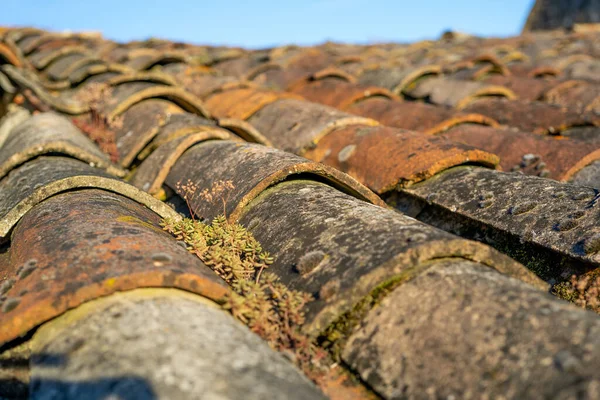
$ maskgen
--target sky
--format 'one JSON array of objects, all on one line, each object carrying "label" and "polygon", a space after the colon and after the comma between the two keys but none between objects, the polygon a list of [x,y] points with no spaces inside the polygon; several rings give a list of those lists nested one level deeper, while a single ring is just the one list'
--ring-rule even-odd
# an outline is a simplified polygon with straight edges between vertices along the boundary
[{"label": "sky", "polygon": [[153,37],[199,44],[238,46],[258,48],[284,44],[312,45],[329,40],[354,43],[389,42],[411,42],[423,39],[436,39],[447,29],[484,36],[510,36],[519,34],[534,0],[262,0],[160,0],[0,0],[0,26],[32,26],[49,30],[100,31],[106,38],[121,41],[139,40]]}]

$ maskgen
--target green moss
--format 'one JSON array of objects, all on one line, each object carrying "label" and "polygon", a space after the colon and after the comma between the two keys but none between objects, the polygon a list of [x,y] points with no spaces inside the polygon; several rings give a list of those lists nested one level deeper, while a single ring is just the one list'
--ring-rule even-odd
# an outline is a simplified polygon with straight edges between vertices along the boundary
[{"label": "green moss", "polygon": [[347,339],[351,334],[355,327],[366,317],[367,313],[381,302],[390,292],[403,283],[415,276],[415,270],[420,269],[419,267],[415,267],[389,279],[379,284],[365,297],[361,300],[349,311],[343,314],[339,317],[318,337],[317,341],[320,346],[328,350],[335,360],[339,362],[341,359],[341,352],[345,345]]},{"label": "green moss", "polygon": [[554,295],[562,299],[572,303],[576,301],[578,297],[576,292],[572,289],[572,285],[567,281],[554,285],[551,291]]}]

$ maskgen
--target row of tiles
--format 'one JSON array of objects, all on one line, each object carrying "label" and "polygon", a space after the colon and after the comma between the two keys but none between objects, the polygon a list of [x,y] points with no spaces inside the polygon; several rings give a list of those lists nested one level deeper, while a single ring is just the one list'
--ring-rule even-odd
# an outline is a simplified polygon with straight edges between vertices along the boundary
[{"label": "row of tiles", "polygon": [[[255,76],[255,81],[290,90],[308,99],[376,120],[388,126],[419,131],[429,134],[445,134],[455,141],[466,143],[500,156],[503,170],[518,170],[560,180],[569,180],[583,167],[595,160],[599,119],[596,113],[523,100],[487,99],[470,104],[461,112],[418,102],[402,102],[385,88],[368,87],[352,82],[352,78],[330,68],[313,73],[314,69],[327,65],[311,62],[299,68],[294,64],[285,68],[268,69]],[[421,69],[413,73],[403,72],[399,75],[387,70],[379,70],[379,77],[392,77],[393,83],[379,82],[384,86],[398,86],[396,81],[402,81],[401,87],[407,87],[417,80],[423,96],[452,104],[467,103],[482,96],[505,94],[510,89],[487,86],[479,82],[440,78],[422,79],[435,73],[428,69]],[[195,68],[181,64],[181,58],[174,58],[159,52],[141,54],[136,50],[129,61],[132,67],[145,69],[158,64],[165,64],[161,70],[169,73],[199,98],[203,98],[226,87],[242,87],[250,85],[247,81],[237,81],[233,78],[205,76],[197,76]],[[65,71],[64,65],[68,63],[67,86],[93,80],[90,75],[101,74],[104,82],[112,69],[115,75],[130,70],[120,65],[108,65],[79,47],[55,49],[51,48],[40,53],[50,52],[49,65],[43,68],[47,81],[53,79],[53,69]],[[258,98],[244,98],[249,93],[241,91],[240,98],[232,100],[249,104],[248,108],[234,114],[243,118],[275,99],[278,94],[266,94]],[[581,81],[558,85],[577,92],[558,97],[572,105],[572,95],[591,94],[586,101],[592,105],[597,103],[597,92],[581,86]],[[530,169],[520,167],[522,155],[535,154],[546,164],[546,168]],[[498,124],[518,128],[519,132],[499,131]],[[580,183],[593,184],[585,178],[591,175],[583,173],[575,178]],[[546,81],[531,78],[534,86]],[[163,83],[173,83],[164,75],[160,78]],[[222,110],[221,114],[229,116],[232,110]],[[534,135],[527,132],[554,135]],[[238,58],[232,61],[246,61]]]},{"label": "row of tiles", "polygon": [[[80,50],[92,49],[107,60],[119,62],[129,61],[131,67],[137,70],[145,69],[164,62],[187,62],[212,66],[228,75],[251,77],[257,75],[266,69],[281,67],[288,69],[301,69],[312,68],[313,73],[327,66],[334,66],[370,84],[374,81],[379,86],[402,89],[408,85],[398,85],[412,73],[419,73],[419,67],[426,69],[428,74],[446,73],[453,77],[463,79],[482,79],[497,74],[516,78],[539,77],[557,77],[597,81],[598,34],[574,36],[557,35],[544,40],[544,36],[520,37],[502,40],[475,40],[470,46],[453,44],[446,45],[442,42],[428,46],[416,46],[416,51],[425,53],[425,59],[413,63],[409,54],[395,52],[385,46],[356,46],[347,51],[342,50],[345,46],[331,44],[313,48],[285,47],[269,50],[247,52],[237,49],[178,46],[165,41],[162,46],[156,46],[154,42],[120,45],[110,42],[75,34],[66,35],[46,33],[33,29],[9,30],[3,34],[5,45],[15,53],[4,58],[21,59],[35,51],[39,51],[31,61],[37,67],[45,67],[52,59],[51,55],[59,42],[61,47],[72,46]],[[543,55],[552,49],[553,58],[547,57],[540,61],[528,60],[526,55],[517,56],[513,53],[519,49],[524,49],[529,45],[543,45],[539,50]],[[441,47],[451,54],[461,54],[461,45],[471,52],[452,62],[439,62],[436,58],[434,48]],[[70,69],[76,67],[67,63],[70,68],[57,69],[49,74],[53,80],[58,81],[66,78]],[[206,58],[198,57],[198,52],[211,52],[216,54]],[[523,80],[532,85],[528,79]]]},{"label": "row of tiles", "polygon": [[[390,197],[398,189],[426,179],[446,169],[465,163],[475,163],[488,167],[498,163],[493,155],[436,137],[379,127],[374,121],[342,113],[283,94],[258,90],[241,83],[208,76],[195,78],[191,89],[199,96],[193,99],[160,74],[133,75],[103,72],[94,74],[77,92],[64,92],[62,97],[45,96],[55,108],[72,114],[78,111],[72,107],[60,107],[65,103],[73,105],[72,98],[83,98],[78,92],[87,92],[86,87],[103,81],[116,89],[105,99],[110,109],[104,112],[111,117],[146,96],[167,96],[189,111],[208,116],[207,108],[221,118],[217,123],[198,117],[193,120],[185,114],[172,116],[172,112],[182,113],[170,102],[145,102],[134,106],[122,115],[122,124],[116,131],[116,147],[120,154],[122,166],[129,167],[138,154],[141,159],[165,141],[189,133],[190,129],[203,132],[171,144],[180,152],[197,140],[203,140],[207,137],[226,138],[228,134],[216,124],[233,128],[247,139],[261,143],[273,143],[278,147],[334,166],[356,177],[381,196]],[[575,205],[578,201],[553,209],[555,217],[542,227],[534,216],[523,225],[510,218],[510,209],[528,201],[525,193],[494,197],[504,199],[496,202],[482,201],[481,196],[466,192],[462,195],[473,201],[473,208],[468,203],[460,209],[469,224],[473,221],[479,226],[493,227],[493,231],[508,232],[530,244],[541,245],[552,258],[557,247],[561,256],[586,263],[594,260],[595,254],[583,251],[582,242],[594,240],[594,232],[577,217],[578,223],[567,223],[569,230],[558,228],[560,223],[584,212]],[[562,172],[563,178],[575,175],[586,183],[596,180],[595,150],[590,152],[589,145],[544,138],[530,134],[516,144],[518,148],[528,144],[533,152],[522,154],[510,146],[516,167],[545,176],[555,171]],[[469,130],[481,142],[505,150],[515,137],[506,131],[498,132],[485,127],[464,125],[456,128],[457,134]],[[160,190],[161,180],[172,161],[168,161],[162,170],[141,167],[133,181],[154,193]],[[572,272],[571,267],[545,276],[549,278],[563,278]],[[532,153],[543,149],[542,143],[554,145],[542,156]],[[156,154],[153,158],[165,163],[168,149]],[[35,91],[36,83],[23,78],[24,87]],[[488,182],[491,193],[500,191],[499,186]],[[391,159],[406,161],[390,169]],[[141,138],[130,134],[133,127],[140,129]],[[164,125],[163,134],[157,136],[156,125]],[[546,214],[550,211],[539,206],[535,211]],[[538,235],[528,235],[533,223]],[[247,119],[249,127],[232,118]],[[515,185],[521,185],[519,177],[514,177]],[[561,191],[548,187],[547,193]],[[41,96],[46,93],[41,89],[35,92]],[[503,178],[504,174],[494,173],[494,177]],[[481,202],[494,207],[479,207]],[[565,234],[574,237],[565,242]],[[529,263],[529,256],[520,260]],[[457,204],[449,204],[457,211]],[[466,229],[454,230],[458,234]],[[445,206],[442,201],[435,206]],[[551,186],[553,182],[543,181]]]},{"label": "row of tiles", "polygon": [[[511,164],[524,172],[593,184],[597,179],[597,152],[589,143],[529,133],[495,129],[488,126],[467,124],[486,118],[471,115],[464,119],[446,111],[440,124],[450,125],[457,119],[458,125],[443,137],[382,127],[375,120],[362,118],[302,100],[295,95],[262,90],[246,83],[225,78],[201,75],[186,85],[197,96],[191,99],[163,74],[130,74],[104,71],[93,75],[74,91],[61,91],[61,97],[48,97],[42,89],[36,92],[56,109],[75,114],[75,109],[61,106],[75,98],[82,98],[90,86],[102,82],[114,88],[103,100],[106,114],[111,117],[129,107],[121,116],[122,124],[115,129],[115,139],[122,167],[131,167],[168,140],[180,137],[153,155],[152,160],[136,170],[132,182],[156,194],[161,190],[162,180],[173,162],[168,154],[179,154],[194,143],[207,138],[229,138],[222,126],[232,128],[247,140],[275,146],[333,166],[350,174],[410,215],[425,217],[423,202],[437,209],[450,209],[442,218],[429,222],[458,234],[486,241],[518,258],[548,279],[564,279],[572,274],[595,268],[597,254],[592,250],[596,235],[594,211],[595,190],[559,185],[549,180],[539,180],[478,168],[475,173],[489,175],[480,185],[481,193],[470,190],[468,185],[456,185],[457,180],[468,180],[463,175],[451,180],[427,179],[437,174],[463,164],[474,164],[491,168],[499,162],[494,155],[448,140],[447,136],[468,139],[470,143],[496,148],[507,157]],[[402,120],[418,125],[419,121],[433,119],[430,111],[425,109],[421,118],[410,118],[410,113],[404,114]],[[530,193],[520,187],[537,191],[542,186],[547,197],[533,203]],[[169,96],[170,102],[154,100],[131,105],[148,96]],[[456,193],[459,188],[464,188],[458,198],[444,198],[436,193]],[[22,77],[22,87],[35,90],[36,83]],[[552,272],[548,267],[557,256],[561,262]],[[488,234],[483,238],[473,226],[483,228]],[[183,109],[205,116],[189,116]],[[211,115],[218,116],[217,122],[205,119]],[[313,83],[338,83],[321,79]],[[511,181],[512,191],[503,189]],[[512,209],[528,209],[515,214]],[[155,126],[163,126],[160,135]],[[139,129],[139,137],[130,133]],[[451,223],[458,215],[460,223]],[[405,111],[407,103],[399,103]],[[563,194],[562,187],[571,188]]]},{"label": "row of tiles", "polygon": [[[74,73],[81,76],[81,69],[93,74],[86,82],[104,82],[117,87],[115,97],[123,97],[112,102],[110,114],[149,94],[177,97],[180,105],[208,117],[208,107],[214,115],[231,122],[231,116],[248,120],[250,127],[236,123],[237,132],[244,132],[246,137],[264,144],[272,143],[279,147],[334,166],[350,173],[379,194],[385,195],[398,186],[405,186],[422,180],[450,167],[467,162],[490,166],[498,162],[492,155],[444,140],[380,127],[367,129],[376,122],[336,112],[328,108],[291,98],[284,94],[257,90],[243,82],[208,76],[193,77],[190,90],[206,103],[187,97],[177,89],[166,87],[174,84],[162,74],[129,76],[115,72],[97,71],[85,62]],[[483,117],[470,114],[468,118],[447,113],[437,120],[446,126],[459,123],[448,135],[482,146],[496,149],[504,155],[504,162],[526,172],[563,179],[574,179],[577,183],[595,184],[597,151],[587,142],[568,141],[561,137],[551,138],[530,134],[496,130],[488,127],[468,125],[477,121],[493,124]],[[170,104],[154,104],[153,108],[139,106],[124,115],[124,125],[117,131],[116,146],[123,153],[122,164],[127,167],[140,152],[156,132],[152,129],[153,123],[164,124],[164,116],[174,110]],[[566,126],[587,123],[591,120],[576,114],[569,117],[543,107],[542,111],[529,118],[529,122],[536,122],[542,114],[556,117]],[[339,86],[340,82],[320,79],[308,85],[320,85],[312,94],[345,93]],[[186,133],[180,129],[181,121],[169,121],[165,136],[154,141],[149,148],[154,148],[166,138]],[[127,134],[131,124],[146,121],[142,141]],[[414,127],[425,119],[431,120],[431,110],[424,110],[422,118],[411,118],[411,112],[404,114],[403,120],[412,122]],[[391,156],[409,161],[394,170],[390,169]],[[63,65],[61,61],[84,56],[67,52],[52,64]],[[153,190],[158,190],[160,182],[146,178],[145,185],[151,185]],[[182,123],[200,125],[211,125],[205,121],[188,121]],[[319,90],[323,83],[333,85],[334,90]],[[518,105],[513,105],[506,114],[517,114]],[[388,149],[390,157],[378,157],[384,148]],[[338,96],[336,106],[340,107],[345,96]],[[506,105],[489,108],[506,111]],[[266,138],[251,126],[268,133]],[[577,253],[578,245],[572,245],[572,252]],[[67,97],[78,97],[67,90]],[[66,112],[77,112],[72,108],[66,108]],[[559,231],[551,223],[550,230]],[[518,114],[514,121],[523,121]],[[202,130],[216,131],[204,126]],[[370,104],[365,100],[358,105]],[[568,218],[568,213],[558,218]],[[400,106],[405,110],[406,102]],[[348,129],[337,129],[345,125]],[[179,70],[180,64],[173,64]],[[29,81],[29,87],[36,86]],[[61,104],[54,104],[59,110]],[[389,104],[399,104],[382,100]]]},{"label": "row of tiles", "polygon": [[[364,200],[379,201],[357,183],[334,171],[268,148],[223,140],[218,142],[205,142],[175,156],[171,168],[165,173],[167,185],[176,190],[181,179],[190,179],[203,187],[223,178],[235,181],[234,187],[239,188],[229,199],[228,214],[250,227],[259,240],[276,250],[276,263],[273,267],[287,284],[316,294],[317,300],[310,305],[308,330],[318,334],[347,311],[373,289],[400,276],[405,279],[434,264],[444,273],[421,274],[391,291],[402,299],[406,293],[417,293],[425,299],[431,292],[431,300],[418,303],[426,308],[399,315],[392,300],[368,313],[360,330],[355,332],[341,352],[345,361],[382,395],[393,398],[398,388],[419,393],[422,388],[433,387],[452,393],[465,393],[470,389],[475,396],[483,392],[498,390],[497,386],[485,384],[474,389],[473,383],[480,380],[479,371],[470,364],[450,390],[441,388],[449,380],[440,364],[440,355],[423,356],[427,351],[415,351],[413,365],[423,365],[430,376],[424,380],[419,370],[414,370],[411,378],[401,378],[393,355],[387,361],[376,354],[388,354],[399,342],[389,343],[390,332],[382,332],[376,349],[365,345],[363,334],[373,338],[382,320],[414,318],[408,325],[407,339],[400,342],[413,348],[422,336],[410,332],[411,327],[442,334],[442,330],[425,327],[419,320],[441,306],[434,281],[449,283],[453,278],[472,288],[481,284],[482,293],[492,303],[482,308],[500,307],[496,310],[517,327],[518,323],[509,310],[527,308],[526,315],[536,309],[528,309],[531,298],[524,299],[523,304],[511,297],[504,297],[506,289],[489,298],[490,287],[497,285],[500,279],[520,293],[542,298],[559,307],[563,312],[595,320],[593,315],[576,311],[514,280],[507,279],[488,267],[535,282],[525,271],[484,246],[458,239],[381,207],[368,206]],[[138,95],[136,101],[121,101],[149,88],[144,86],[128,88],[125,81],[124,98],[116,102],[105,99],[123,114],[123,126],[127,124],[127,113],[135,108],[162,107],[165,102]],[[443,313],[437,323],[447,325],[458,315],[468,321],[479,313],[464,312],[463,300],[452,305],[454,312]],[[315,259],[315,252],[320,258],[304,277],[293,266],[309,253]],[[200,215],[213,216],[220,211],[196,198],[191,207]],[[126,132],[147,143],[145,127],[140,124],[149,118],[140,118]],[[139,167],[143,168],[158,151],[177,140],[175,134],[171,139],[156,143],[155,149]],[[516,380],[504,376],[500,379],[518,395],[524,390]],[[434,334],[431,339],[440,341],[440,353],[457,345]],[[468,332],[474,334],[494,331],[494,326],[470,326]],[[179,109],[180,119],[172,121],[182,127],[184,115],[192,119],[194,130],[198,130],[197,119]],[[363,200],[355,200],[315,180],[328,182]],[[470,346],[478,342],[477,336],[460,336],[460,344]],[[478,362],[488,364],[493,357],[494,349],[487,348]],[[444,257],[469,259],[480,264],[458,262],[432,261]],[[518,335],[504,331],[493,334],[510,341],[520,340]],[[285,177],[299,173],[310,180],[285,181]],[[538,340],[548,334],[535,331],[531,333]],[[169,95],[181,106],[190,107],[174,95]],[[461,297],[454,289],[449,292],[449,298]],[[165,97],[165,91],[151,91],[158,97]],[[171,121],[169,116],[161,127],[166,129]],[[473,277],[473,282],[464,279],[465,275]],[[215,122],[204,123],[214,129]],[[161,128],[149,136],[160,135]],[[152,119],[155,129],[161,124]],[[190,169],[190,165],[204,167]],[[480,304],[479,297],[473,304]],[[51,118],[46,115],[35,118]]]}]

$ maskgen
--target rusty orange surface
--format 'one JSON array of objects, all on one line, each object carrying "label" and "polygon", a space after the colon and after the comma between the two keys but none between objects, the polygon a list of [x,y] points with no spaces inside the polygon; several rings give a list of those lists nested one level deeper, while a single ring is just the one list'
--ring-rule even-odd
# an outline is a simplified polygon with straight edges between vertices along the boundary
[{"label": "rusty orange surface", "polygon": [[466,123],[473,123],[491,126],[497,126],[498,124],[494,119],[475,113],[458,112],[458,111],[438,106],[417,102],[398,102],[392,101],[382,98],[370,98],[349,107],[346,111],[355,114],[377,120],[384,125],[404,129],[418,131],[428,134],[437,134],[445,131],[454,126]]},{"label": "rusty orange surface", "polygon": [[92,189],[58,195],[42,203],[25,215],[14,231],[9,254],[10,260],[6,268],[8,279],[3,282],[2,311],[0,315],[0,345],[22,336],[42,323],[86,302],[115,292],[147,287],[163,287],[183,289],[215,300],[223,297],[228,291],[226,284],[197,258],[182,247],[168,234],[161,230],[158,215],[135,202],[113,193]]},{"label": "rusty orange surface", "polygon": [[[544,136],[531,133],[473,125],[463,125],[452,129],[443,135],[456,142],[464,143],[495,154],[500,157],[502,169],[508,171],[515,170],[534,175],[565,181],[569,180],[577,171],[594,161],[600,159],[600,146],[568,139],[560,136]],[[523,161],[529,157],[537,158],[536,165],[530,165]]]},{"label": "rusty orange surface", "polygon": [[235,118],[245,120],[250,117],[265,106],[283,98],[300,98],[299,96],[288,93],[280,93],[263,89],[249,88],[236,89],[228,90],[211,95],[205,101],[205,105],[216,118]]},{"label": "rusty orange surface", "polygon": [[523,131],[544,134],[556,134],[569,128],[577,126],[596,126],[600,125],[600,116],[596,114],[585,112],[572,108],[540,102],[529,102],[521,100],[510,100],[504,99],[490,98],[488,99],[482,99],[468,105],[463,111],[468,112],[479,113],[491,118],[504,125],[515,127]]},{"label": "rusty orange surface", "polygon": [[369,98],[384,98],[391,100],[400,101],[401,99],[386,89],[377,87],[365,86],[359,84],[347,82],[336,78],[328,78],[324,79],[306,81],[304,84],[296,86],[296,87],[290,90],[308,100],[320,103],[337,108],[341,110],[345,110],[352,105]]},{"label": "rusty orange surface", "polygon": [[304,157],[332,166],[352,176],[379,195],[399,187],[407,186],[426,179],[448,168],[466,163],[477,164],[493,168],[500,162],[495,155],[437,136],[426,135],[421,133],[385,127],[350,126],[335,131],[321,139],[315,148],[304,153]]},{"label": "rusty orange surface", "polygon": [[9,63],[18,67],[21,67],[22,64],[19,58],[6,44],[2,43],[0,43],[0,59],[4,59],[5,60]]},{"label": "rusty orange surface", "polygon": [[578,80],[569,80],[555,86],[545,93],[544,100],[551,103],[583,109],[590,111],[600,112],[600,83]]},{"label": "rusty orange surface", "polygon": [[506,87],[515,93],[520,100],[535,101],[540,99],[544,94],[548,90],[556,84],[552,81],[525,77],[511,76],[493,75],[484,80],[487,83]]}]

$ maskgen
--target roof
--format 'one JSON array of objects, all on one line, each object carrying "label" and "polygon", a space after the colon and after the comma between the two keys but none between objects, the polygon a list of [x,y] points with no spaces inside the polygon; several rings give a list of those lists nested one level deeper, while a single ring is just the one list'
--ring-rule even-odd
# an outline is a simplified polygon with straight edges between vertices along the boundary
[{"label": "roof", "polygon": [[440,40],[405,44],[290,46],[262,50],[201,46],[158,40],[116,44],[96,34],[54,33],[31,28],[7,28],[0,31],[0,321],[0,397],[7,398],[198,398],[256,399],[271,398],[597,398],[600,388],[600,317],[585,307],[598,310],[600,147],[600,38],[596,30],[539,32],[506,39],[483,38],[447,33]]}]

